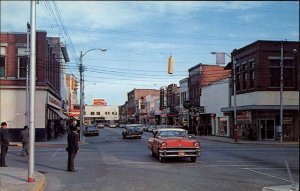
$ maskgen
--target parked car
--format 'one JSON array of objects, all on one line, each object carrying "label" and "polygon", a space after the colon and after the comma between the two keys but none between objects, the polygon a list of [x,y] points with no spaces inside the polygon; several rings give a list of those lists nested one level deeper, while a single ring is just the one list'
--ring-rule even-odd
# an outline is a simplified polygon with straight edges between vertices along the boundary
[{"label": "parked car", "polygon": [[188,136],[188,132],[186,130],[179,128],[161,128],[163,129],[158,129],[155,133],[153,138],[149,138],[148,143],[148,148],[151,152],[153,157],[154,156],[158,156],[159,160],[159,161],[164,162],[166,158],[173,157],[189,157],[192,162],[196,162],[197,157],[199,157],[201,152],[200,145],[199,141],[193,140]]},{"label": "parked car", "polygon": [[122,135],[124,139],[129,138],[137,138],[141,139],[142,135],[142,129],[141,131],[140,127],[132,125],[126,125],[122,132]]},{"label": "parked car", "polygon": [[86,125],[84,132],[83,131],[84,135],[85,136],[99,136],[99,129],[94,125],[88,125],[87,127]]}]

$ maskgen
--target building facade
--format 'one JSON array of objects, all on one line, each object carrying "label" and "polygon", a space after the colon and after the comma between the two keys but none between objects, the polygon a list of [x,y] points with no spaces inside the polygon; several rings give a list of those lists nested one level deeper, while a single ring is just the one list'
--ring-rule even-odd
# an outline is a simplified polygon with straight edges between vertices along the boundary
[{"label": "building facade", "polygon": [[84,120],[84,124],[91,124],[103,122],[115,121],[119,121],[119,107],[117,106],[108,106],[90,105],[86,105],[85,107]]},{"label": "building facade", "polygon": [[[249,128],[252,128],[255,140],[261,141],[266,140],[276,141],[280,139],[281,134],[280,121],[283,121],[283,128],[284,141],[295,141],[299,140],[299,49],[299,42],[283,41],[257,41],[253,43],[232,52],[232,56],[235,64],[230,66],[236,73],[236,90],[237,130],[238,139],[246,139]],[[233,113],[234,111],[233,103],[234,99],[234,93],[232,89],[231,94],[231,107],[223,108],[221,110],[231,117],[230,123],[232,128],[234,121]],[[280,104],[280,96],[281,76],[283,77],[282,104]],[[281,58],[283,58],[283,76],[281,73]],[[283,109],[283,120],[280,116],[280,111],[281,105]],[[232,88],[234,82],[231,80]],[[283,55],[280,54],[283,48]]]},{"label": "building facade", "polygon": [[130,123],[139,123],[140,121],[140,115],[138,112],[141,106],[139,103],[141,103],[141,98],[146,96],[149,95],[159,95],[159,90],[151,89],[134,89],[128,93],[128,97],[127,114],[127,122]]},{"label": "building facade", "polygon": [[[61,45],[59,37],[47,37],[47,33],[44,31],[38,31],[36,34],[37,59],[36,64],[36,92],[35,96],[36,100],[35,109],[35,117],[36,141],[44,141],[51,138],[56,137],[58,126],[60,128],[66,124],[65,122],[69,117],[64,113],[66,100],[61,95],[61,81],[62,77],[61,72],[61,64],[68,62],[68,57],[66,47]],[[8,128],[10,140],[19,140],[19,133],[25,124],[29,124],[26,115],[28,110],[26,105],[28,96],[26,89],[27,69],[27,64],[30,63],[29,56],[27,49],[27,33],[1,33],[1,37],[0,76],[0,115],[1,121],[6,121],[8,124]]]},{"label": "building facade", "polygon": [[204,106],[200,106],[200,97],[202,92],[201,92],[203,87],[215,81],[217,81],[224,78],[225,77],[230,75],[230,71],[226,70],[224,70],[224,67],[216,65],[209,65],[201,63],[189,69],[189,80],[188,84],[189,88],[189,99],[191,103],[190,114],[190,118],[191,116],[189,131],[193,133],[196,133],[196,127],[200,125],[206,125],[208,121],[208,120],[207,116],[203,115],[202,114],[202,118],[200,118],[200,113],[204,113]]}]

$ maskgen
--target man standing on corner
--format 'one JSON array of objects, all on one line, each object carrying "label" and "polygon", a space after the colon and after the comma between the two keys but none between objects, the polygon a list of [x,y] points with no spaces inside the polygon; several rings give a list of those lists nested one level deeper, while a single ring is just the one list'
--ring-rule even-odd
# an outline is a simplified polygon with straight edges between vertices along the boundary
[{"label": "man standing on corner", "polygon": [[5,163],[5,159],[8,149],[9,144],[8,137],[8,133],[6,127],[7,129],[7,124],[6,122],[2,122],[1,124],[0,133],[0,138],[1,150],[0,167],[7,167]]},{"label": "man standing on corner", "polygon": [[69,133],[67,137],[68,147],[66,149],[68,152],[68,164],[67,171],[72,172],[76,172],[76,170],[74,168],[74,160],[76,155],[79,151],[78,142],[78,136],[76,127],[72,126],[70,128],[71,132]]}]

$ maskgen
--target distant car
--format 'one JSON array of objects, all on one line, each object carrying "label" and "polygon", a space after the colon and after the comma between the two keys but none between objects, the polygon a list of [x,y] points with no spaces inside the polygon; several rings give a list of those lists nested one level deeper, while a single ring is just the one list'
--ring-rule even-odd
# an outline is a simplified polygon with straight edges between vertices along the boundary
[{"label": "distant car", "polygon": [[158,125],[154,128],[156,129],[153,129],[152,133],[155,134],[157,130],[158,131],[160,129],[174,128],[173,127],[172,125]]},{"label": "distant car", "polygon": [[154,132],[152,131],[156,129],[155,126],[156,125],[150,125],[147,130],[149,131],[147,132]]},{"label": "distant car", "polygon": [[99,136],[99,129],[94,125],[88,125],[87,127],[86,125],[84,132],[83,131],[84,135],[85,136]]},{"label": "distant car", "polygon": [[193,140],[188,136],[188,132],[186,130],[179,128],[169,128],[165,129],[163,128],[156,131],[153,138],[149,138],[148,143],[148,148],[151,152],[153,157],[154,156],[158,156],[159,160],[162,162],[164,162],[166,158],[173,157],[178,157],[182,158],[185,157],[189,157],[192,162],[196,162],[197,157],[199,157],[201,151],[199,142],[195,140]]},{"label": "distant car", "polygon": [[98,123],[97,126],[97,128],[104,128],[105,126],[106,125],[102,123]]},{"label": "distant car", "polygon": [[116,128],[117,126],[117,124],[113,122],[109,122],[108,124],[110,128]]},{"label": "distant car", "polygon": [[137,138],[141,139],[142,135],[142,129],[139,128],[141,127],[136,126],[126,125],[122,132],[122,135],[124,139],[129,138]]}]

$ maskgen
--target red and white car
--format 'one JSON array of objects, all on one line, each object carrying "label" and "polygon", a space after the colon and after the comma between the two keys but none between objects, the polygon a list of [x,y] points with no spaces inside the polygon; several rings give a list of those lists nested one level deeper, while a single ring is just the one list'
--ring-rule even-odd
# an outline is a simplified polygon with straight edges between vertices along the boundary
[{"label": "red and white car", "polygon": [[166,158],[173,157],[189,157],[192,162],[196,162],[197,157],[199,157],[201,152],[200,145],[199,141],[193,140],[188,136],[188,132],[186,130],[178,128],[168,128],[166,129],[158,129],[155,133],[153,138],[149,138],[148,143],[148,147],[151,152],[152,152],[152,156],[158,156],[158,157],[161,162],[164,162]]}]

